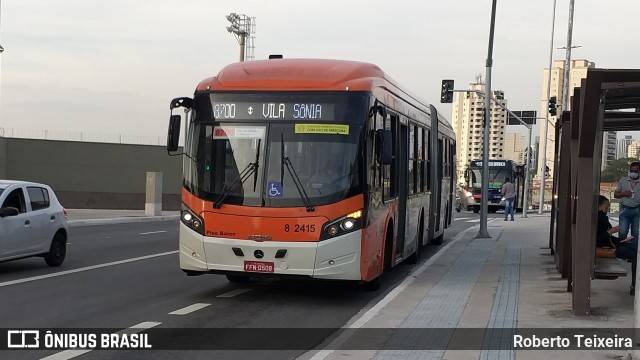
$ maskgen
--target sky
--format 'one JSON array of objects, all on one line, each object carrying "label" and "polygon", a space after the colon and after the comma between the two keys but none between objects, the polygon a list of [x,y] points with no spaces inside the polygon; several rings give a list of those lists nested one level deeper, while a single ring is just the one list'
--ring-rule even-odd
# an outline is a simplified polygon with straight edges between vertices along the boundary
[{"label": "sky", "polygon": [[[414,94],[434,104],[445,117],[451,118],[451,104],[438,104],[441,79],[455,79],[457,89],[466,89],[478,74],[485,74],[491,5],[491,0],[325,0],[319,1],[295,0],[194,0],[184,1],[152,0],[3,0],[0,12],[0,44],[6,49],[0,56],[0,127],[10,128],[135,135],[166,136],[170,99],[192,95],[198,82],[217,73],[222,67],[239,60],[239,46],[235,37],[227,32],[225,15],[233,12],[256,17],[255,58],[264,60],[271,54],[282,54],[287,58],[334,58],[374,63]],[[548,67],[553,0],[498,0],[494,43],[492,88],[504,91],[511,110],[540,110],[543,68]],[[573,59],[585,58],[603,68],[640,68],[637,22],[640,4],[637,0],[618,0],[613,4],[598,0],[578,0],[575,6],[573,44],[582,46],[573,50]],[[554,48],[566,45],[569,0],[558,0]],[[554,50],[554,59],[565,59],[564,50]],[[507,131],[525,131],[517,126]]]}]

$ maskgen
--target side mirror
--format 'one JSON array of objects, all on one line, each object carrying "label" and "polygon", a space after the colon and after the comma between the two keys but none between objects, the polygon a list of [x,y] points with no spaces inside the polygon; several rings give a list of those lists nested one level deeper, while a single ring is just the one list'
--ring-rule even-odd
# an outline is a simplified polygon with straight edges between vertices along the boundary
[{"label": "side mirror", "polygon": [[382,129],[378,129],[376,132],[376,152],[377,162],[382,165],[390,165],[392,162],[392,149],[393,145],[392,140],[392,134],[390,130]]},{"label": "side mirror", "polygon": [[376,113],[377,112],[383,119],[387,117],[387,112],[386,107],[385,107],[381,105],[375,105],[371,107],[369,111],[369,117],[373,117]]},{"label": "side mirror", "polygon": [[178,151],[178,142],[180,134],[181,115],[171,115],[170,120],[167,139],[167,148],[168,152]]},{"label": "side mirror", "polygon": [[17,208],[13,207],[7,207],[0,209],[0,218],[8,217],[12,216],[16,216],[19,214],[19,210]]}]

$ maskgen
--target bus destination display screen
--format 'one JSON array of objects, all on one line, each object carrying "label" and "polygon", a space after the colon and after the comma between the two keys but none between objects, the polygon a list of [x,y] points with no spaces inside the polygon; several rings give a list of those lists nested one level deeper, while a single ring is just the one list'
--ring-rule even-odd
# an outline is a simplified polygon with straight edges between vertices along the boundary
[{"label": "bus destination display screen", "polygon": [[277,102],[212,102],[213,115],[216,120],[280,120],[303,121],[307,120],[322,121],[335,121],[335,105],[326,103],[301,103],[289,102],[285,103]]}]

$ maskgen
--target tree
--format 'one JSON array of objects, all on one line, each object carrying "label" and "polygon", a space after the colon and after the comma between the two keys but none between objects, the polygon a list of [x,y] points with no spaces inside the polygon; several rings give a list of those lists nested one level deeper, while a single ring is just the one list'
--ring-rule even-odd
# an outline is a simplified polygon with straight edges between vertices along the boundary
[{"label": "tree", "polygon": [[636,161],[640,161],[635,158],[621,158],[614,161],[601,172],[601,182],[617,182],[623,177],[627,175],[629,170],[629,163]]}]

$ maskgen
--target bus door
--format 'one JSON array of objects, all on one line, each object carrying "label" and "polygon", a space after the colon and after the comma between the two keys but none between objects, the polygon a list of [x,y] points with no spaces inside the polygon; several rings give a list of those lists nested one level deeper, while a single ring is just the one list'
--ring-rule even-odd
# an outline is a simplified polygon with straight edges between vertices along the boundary
[{"label": "bus door", "polygon": [[405,233],[407,205],[408,191],[408,182],[407,178],[408,166],[408,128],[407,124],[397,123],[396,128],[399,132],[393,136],[397,139],[397,155],[394,159],[397,165],[398,173],[397,189],[398,199],[398,214],[397,218],[398,224],[397,228],[396,249],[396,258],[403,254],[405,243]]},{"label": "bus door", "polygon": [[439,225],[440,221],[440,212],[442,176],[442,142],[439,138],[438,133],[439,122],[437,109],[432,104],[430,107],[430,120],[431,126],[429,140],[429,150],[428,154],[429,160],[429,187],[431,192],[429,206],[428,236],[430,241],[437,238],[440,234],[441,230]]},{"label": "bus door", "polygon": [[438,141],[438,151],[436,159],[436,170],[437,168],[436,187],[437,191],[436,198],[436,233],[442,230],[442,200],[444,195],[443,192],[443,172],[444,152],[444,148],[443,139],[439,138]]}]

